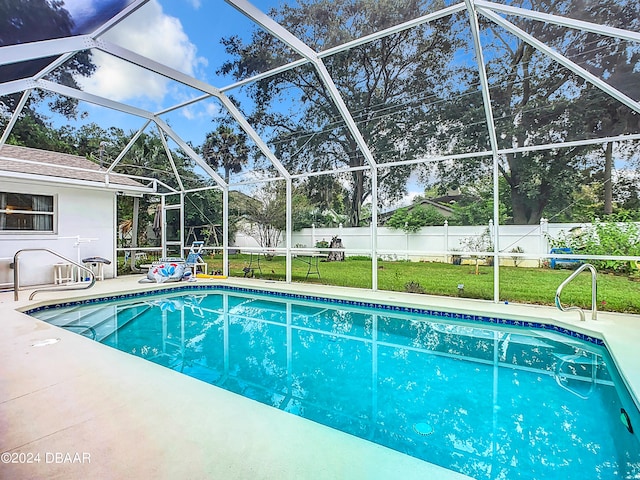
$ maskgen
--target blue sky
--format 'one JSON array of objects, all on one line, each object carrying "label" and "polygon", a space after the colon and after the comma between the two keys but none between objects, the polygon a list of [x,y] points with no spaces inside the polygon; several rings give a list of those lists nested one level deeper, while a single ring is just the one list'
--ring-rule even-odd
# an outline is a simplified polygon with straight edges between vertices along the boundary
[{"label": "blue sky", "polygon": [[[224,47],[220,43],[221,38],[236,35],[248,38],[254,24],[223,0],[152,0],[106,34],[103,38],[218,87],[233,83],[232,79],[219,77],[215,73],[225,59]],[[94,52],[93,59],[98,67],[92,78],[78,78],[82,88],[86,91],[152,111],[157,111],[201,95],[201,93],[160,76],[145,71],[101,52]],[[164,117],[184,139],[198,145],[202,143],[207,132],[213,129],[211,119],[219,109],[217,102],[212,100],[190,106]],[[80,108],[88,114],[74,125],[94,122],[105,128],[115,126],[134,131],[144,124],[144,120],[83,103]],[[79,24],[84,21],[97,11],[105,11],[122,6],[124,0],[65,0],[65,6]],[[253,4],[264,11],[278,3],[271,0],[259,0]],[[56,124],[66,122],[58,118]]]}]

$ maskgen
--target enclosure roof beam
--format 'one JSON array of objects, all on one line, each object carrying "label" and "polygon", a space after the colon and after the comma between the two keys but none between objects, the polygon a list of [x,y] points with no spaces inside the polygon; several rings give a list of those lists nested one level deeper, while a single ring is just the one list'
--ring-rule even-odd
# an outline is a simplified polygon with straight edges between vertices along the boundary
[{"label": "enclosure roof beam", "polygon": [[[563,148],[572,148],[590,145],[596,145],[611,142],[624,142],[640,140],[640,134],[626,134],[621,135],[572,141],[559,144],[542,144],[498,149],[495,153],[499,155],[538,151],[543,151]],[[444,155],[422,158],[418,158],[390,163],[389,166],[397,166],[428,163],[471,158],[487,157],[493,155],[494,151],[487,150],[483,151],[462,154]],[[331,172],[314,172],[305,175],[308,176],[323,175]],[[345,168],[338,172],[356,170],[351,168]],[[379,164],[378,168],[383,168],[388,164]]]},{"label": "enclosure roof beam", "polygon": [[9,120],[1,137],[0,138],[0,147],[6,143],[6,141],[19,117],[32,91],[30,88],[24,91],[22,96]]},{"label": "enclosure roof beam", "polygon": [[181,191],[184,192],[185,190],[184,185],[179,174],[172,155],[171,151],[169,147],[166,139],[165,134],[157,124],[156,125],[157,129],[164,149],[169,161],[175,178],[179,186]]},{"label": "enclosure roof beam", "polygon": [[223,104],[245,132],[254,142],[260,150],[271,162],[281,175],[285,178],[289,178],[290,174],[280,161],[270,149],[259,135],[248,122],[244,116],[232,101],[225,95],[220,94],[218,98]]},{"label": "enclosure roof beam", "polygon": [[147,111],[117,102],[72,88],[56,84],[52,82],[44,80],[39,80],[35,82],[38,87],[84,101],[127,113],[153,121],[179,145],[186,154],[190,157],[221,186],[225,185],[224,180],[203,160],[160,118]]},{"label": "enclosure roof beam", "polygon": [[347,50],[356,46],[363,45],[382,38],[428,23],[464,10],[466,8],[464,2],[441,9],[435,12],[424,15],[408,21],[350,41],[340,45],[326,49],[318,53],[318,57],[322,58],[336,54]]},{"label": "enclosure roof beam", "polygon": [[231,5],[277,38],[281,40],[295,51],[313,63],[338,110],[345,121],[349,130],[353,136],[367,162],[370,166],[375,167],[376,163],[372,154],[360,131],[334,82],[320,57],[316,52],[270,17],[247,1],[243,0],[225,0]]},{"label": "enclosure roof beam", "polygon": [[103,23],[94,30],[91,34],[92,38],[96,38],[101,35],[102,35],[139,9],[140,8],[150,2],[147,0],[134,0],[115,15],[111,18]]},{"label": "enclosure roof beam", "polygon": [[521,147],[516,147],[501,149],[497,152],[500,154],[509,154],[513,153],[526,152],[550,150],[564,148],[571,148],[589,145],[596,145],[611,142],[624,142],[640,140],[640,133],[638,134],[628,134],[596,138],[592,138],[560,143],[562,144],[546,144],[532,145]]},{"label": "enclosure roof beam", "polygon": [[208,99],[215,98],[215,96],[211,94],[205,93],[205,94],[189,99],[177,104],[165,108],[161,110],[155,111],[155,115],[158,116],[166,114],[194,104]]},{"label": "enclosure roof beam", "polygon": [[151,121],[149,118],[139,130],[135,133],[110,166],[107,171],[110,172],[115,168],[134,144],[147,127]]},{"label": "enclosure roof beam", "polygon": [[[435,12],[374,33],[316,53],[319,58],[324,58],[347,50],[356,46],[362,45],[386,36],[406,30],[438,19],[447,16],[465,9],[464,3],[460,3]],[[220,88],[221,91],[225,92],[281,73],[311,62],[308,58],[303,58],[289,63]]]},{"label": "enclosure roof beam", "polygon": [[254,83],[265,78],[268,78],[306,64],[310,63],[309,59],[303,58],[289,63],[250,77],[220,88],[221,92],[226,92],[248,84]]},{"label": "enclosure roof beam", "polygon": [[283,27],[269,16],[246,0],[224,0],[247,17],[290,47],[303,57],[313,62],[317,57],[317,53],[298,38]]},{"label": "enclosure roof beam", "polygon": [[115,101],[100,96],[62,85],[46,80],[36,80],[35,85],[39,88],[90,103],[133,115],[139,117],[149,119],[154,119],[154,114],[145,110]]},{"label": "enclosure roof beam", "polygon": [[[184,73],[119,46],[109,42],[101,40],[95,42],[95,46],[106,53],[113,55],[121,59],[139,66],[153,72],[161,75],[203,92],[211,96],[218,98],[240,125],[243,130],[248,136],[252,138],[262,152],[283,175],[287,176],[288,173],[281,163],[252,127],[246,120],[244,116],[230,100],[226,95],[221,92],[215,87],[205,82],[196,79]],[[153,115],[156,119],[159,114],[157,113]],[[207,97],[199,97],[202,99]]]},{"label": "enclosure roof beam", "polygon": [[478,11],[491,20],[504,28],[525,42],[529,44],[551,58],[571,71],[636,112],[640,112],[640,103],[632,99],[601,79],[554,50],[545,44],[496,13],[491,10],[479,7]]},{"label": "enclosure roof beam", "polygon": [[21,92],[32,89],[37,88],[35,81],[29,78],[22,78],[24,79],[15,80],[7,82],[0,83],[0,96],[3,96]]},{"label": "enclosure roof beam", "polygon": [[101,39],[93,40],[92,46],[106,53],[138,66],[154,73],[160,74],[165,77],[214,96],[220,95],[220,91],[215,87],[207,83],[166,65],[166,64],[153,60],[116,44]]},{"label": "enclosure roof beam", "polygon": [[93,40],[90,36],[86,35],[77,36],[38,41],[0,47],[0,65],[25,62],[31,60],[55,56],[85,50],[90,48]]},{"label": "enclosure roof beam", "polygon": [[327,88],[329,93],[346,123],[349,130],[353,136],[368,164],[373,167],[376,167],[376,162],[368,146],[340,93],[332,79],[322,60],[318,59],[315,63],[317,69]]},{"label": "enclosure roof beam", "polygon": [[174,132],[168,124],[159,118],[154,118],[154,122],[170,137],[175,141],[184,152],[200,167],[220,186],[224,188],[226,186],[226,182],[219,176],[217,172],[198,155],[178,134]]},{"label": "enclosure roof beam", "polygon": [[588,32],[636,42],[640,42],[640,33],[635,31],[627,30],[575,19],[565,17],[556,15],[533,11],[528,9],[481,0],[475,0],[476,7],[483,7],[494,11],[512,15],[524,17],[543,22],[571,28]]}]

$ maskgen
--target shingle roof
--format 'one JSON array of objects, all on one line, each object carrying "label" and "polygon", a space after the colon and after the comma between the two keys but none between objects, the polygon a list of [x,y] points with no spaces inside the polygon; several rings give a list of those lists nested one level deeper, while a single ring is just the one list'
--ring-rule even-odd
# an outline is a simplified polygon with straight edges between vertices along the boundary
[{"label": "shingle roof", "polygon": [[[0,147],[0,177],[3,171],[14,172],[42,176],[81,180],[91,182],[97,182],[104,185],[106,169],[83,157],[67,154],[5,144]],[[119,175],[109,174],[109,183],[118,185],[134,187],[144,187],[144,185],[132,179]]]}]

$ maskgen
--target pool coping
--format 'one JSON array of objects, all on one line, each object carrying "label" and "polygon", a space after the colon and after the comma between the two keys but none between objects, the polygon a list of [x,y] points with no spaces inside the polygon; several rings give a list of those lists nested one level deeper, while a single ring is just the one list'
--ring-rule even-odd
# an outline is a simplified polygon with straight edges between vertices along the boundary
[{"label": "pool coping", "polygon": [[551,322],[535,321],[524,319],[516,319],[456,312],[430,308],[412,307],[400,304],[384,303],[360,300],[333,298],[327,296],[311,295],[299,293],[285,292],[229,285],[189,285],[179,284],[172,288],[158,289],[158,288],[145,291],[102,296],[89,299],[67,300],[60,302],[49,303],[20,310],[24,313],[30,315],[45,310],[116,300],[122,300],[163,293],[169,291],[173,293],[208,292],[231,293],[255,295],[265,294],[276,298],[327,303],[331,305],[343,305],[353,307],[368,308],[402,314],[424,315],[447,321],[456,321],[478,323],[480,327],[494,325],[513,327],[530,328],[536,330],[549,330],[562,335],[567,336],[600,346],[605,346],[605,342],[599,336],[577,331],[577,328],[568,328]]},{"label": "pool coping", "polygon": [[[96,460],[90,465],[64,464],[10,465],[12,478],[28,478],[62,472],[67,479],[113,473],[113,458],[141,477],[152,473],[157,478],[170,478],[175,466],[183,463],[194,479],[221,475],[227,478],[387,478],[391,477],[422,478],[427,475],[453,479],[465,477],[371,443],[276,410],[220,390],[188,377],[178,380],[174,372],[41,322],[18,311],[64,301],[58,292],[42,292],[32,301],[13,302],[6,293],[0,295],[0,312],[5,320],[0,335],[0,360],[9,369],[0,389],[0,421],[8,434],[0,443],[1,452],[34,449],[69,450],[90,449]],[[627,386],[636,400],[640,391],[640,364],[635,349],[640,339],[637,323],[640,316],[600,313],[597,321],[580,322],[575,312],[564,313],[550,307],[497,303],[475,300],[302,284],[288,284],[253,279],[199,280],[193,284],[138,284],[137,277],[97,283],[92,291],[65,292],[64,300],[81,301],[92,297],[121,293],[128,295],[157,290],[222,286],[310,298],[328,295],[343,301],[403,308],[444,312],[455,310],[463,321],[481,309],[487,319],[507,319],[514,322],[531,322],[533,317],[547,319],[542,323],[604,342]],[[225,454],[189,462],[182,448],[202,444],[180,432],[179,425],[184,422],[195,427],[214,449]],[[172,402],[183,402],[186,392],[194,405],[189,415],[168,410]],[[149,409],[164,412],[162,425],[147,421],[143,414]],[[69,391],[78,398],[79,417],[66,411]],[[113,432],[115,424],[131,434],[121,447]],[[33,343],[53,337],[62,341],[44,348],[34,348]],[[153,446],[140,448],[140,434],[154,437]],[[370,460],[369,468],[361,462],[349,462],[349,452]],[[296,456],[288,455],[284,438],[296,444]],[[147,462],[135,461],[130,452],[141,449]],[[106,385],[96,379],[97,372],[101,378],[116,378],[117,382]],[[323,466],[318,472],[308,472],[309,461]],[[130,405],[124,400],[144,398],[144,405]],[[125,381],[120,378],[124,367],[133,369]],[[119,408],[110,408],[104,397],[115,400]],[[108,431],[110,436],[96,438],[95,431]],[[279,425],[276,433],[265,426]],[[205,419],[197,419],[196,412],[204,415]],[[35,411],[30,409],[35,403],[40,407]]]}]

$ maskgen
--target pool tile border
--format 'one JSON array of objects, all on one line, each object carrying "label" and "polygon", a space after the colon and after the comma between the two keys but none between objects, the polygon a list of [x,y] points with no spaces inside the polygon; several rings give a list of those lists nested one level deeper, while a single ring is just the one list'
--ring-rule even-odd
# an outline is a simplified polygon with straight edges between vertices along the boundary
[{"label": "pool tile border", "polygon": [[577,332],[567,328],[551,324],[541,322],[484,316],[480,315],[464,314],[424,308],[409,307],[357,300],[352,300],[286,292],[273,291],[243,287],[224,285],[182,285],[169,289],[157,289],[121,294],[100,296],[95,298],[49,304],[25,310],[25,315],[56,308],[76,306],[115,300],[160,294],[169,292],[210,291],[240,293],[309,301],[313,301],[338,305],[344,305],[381,310],[422,315],[451,320],[462,320],[490,324],[552,331],[564,335],[604,347],[604,341],[597,337]]}]

